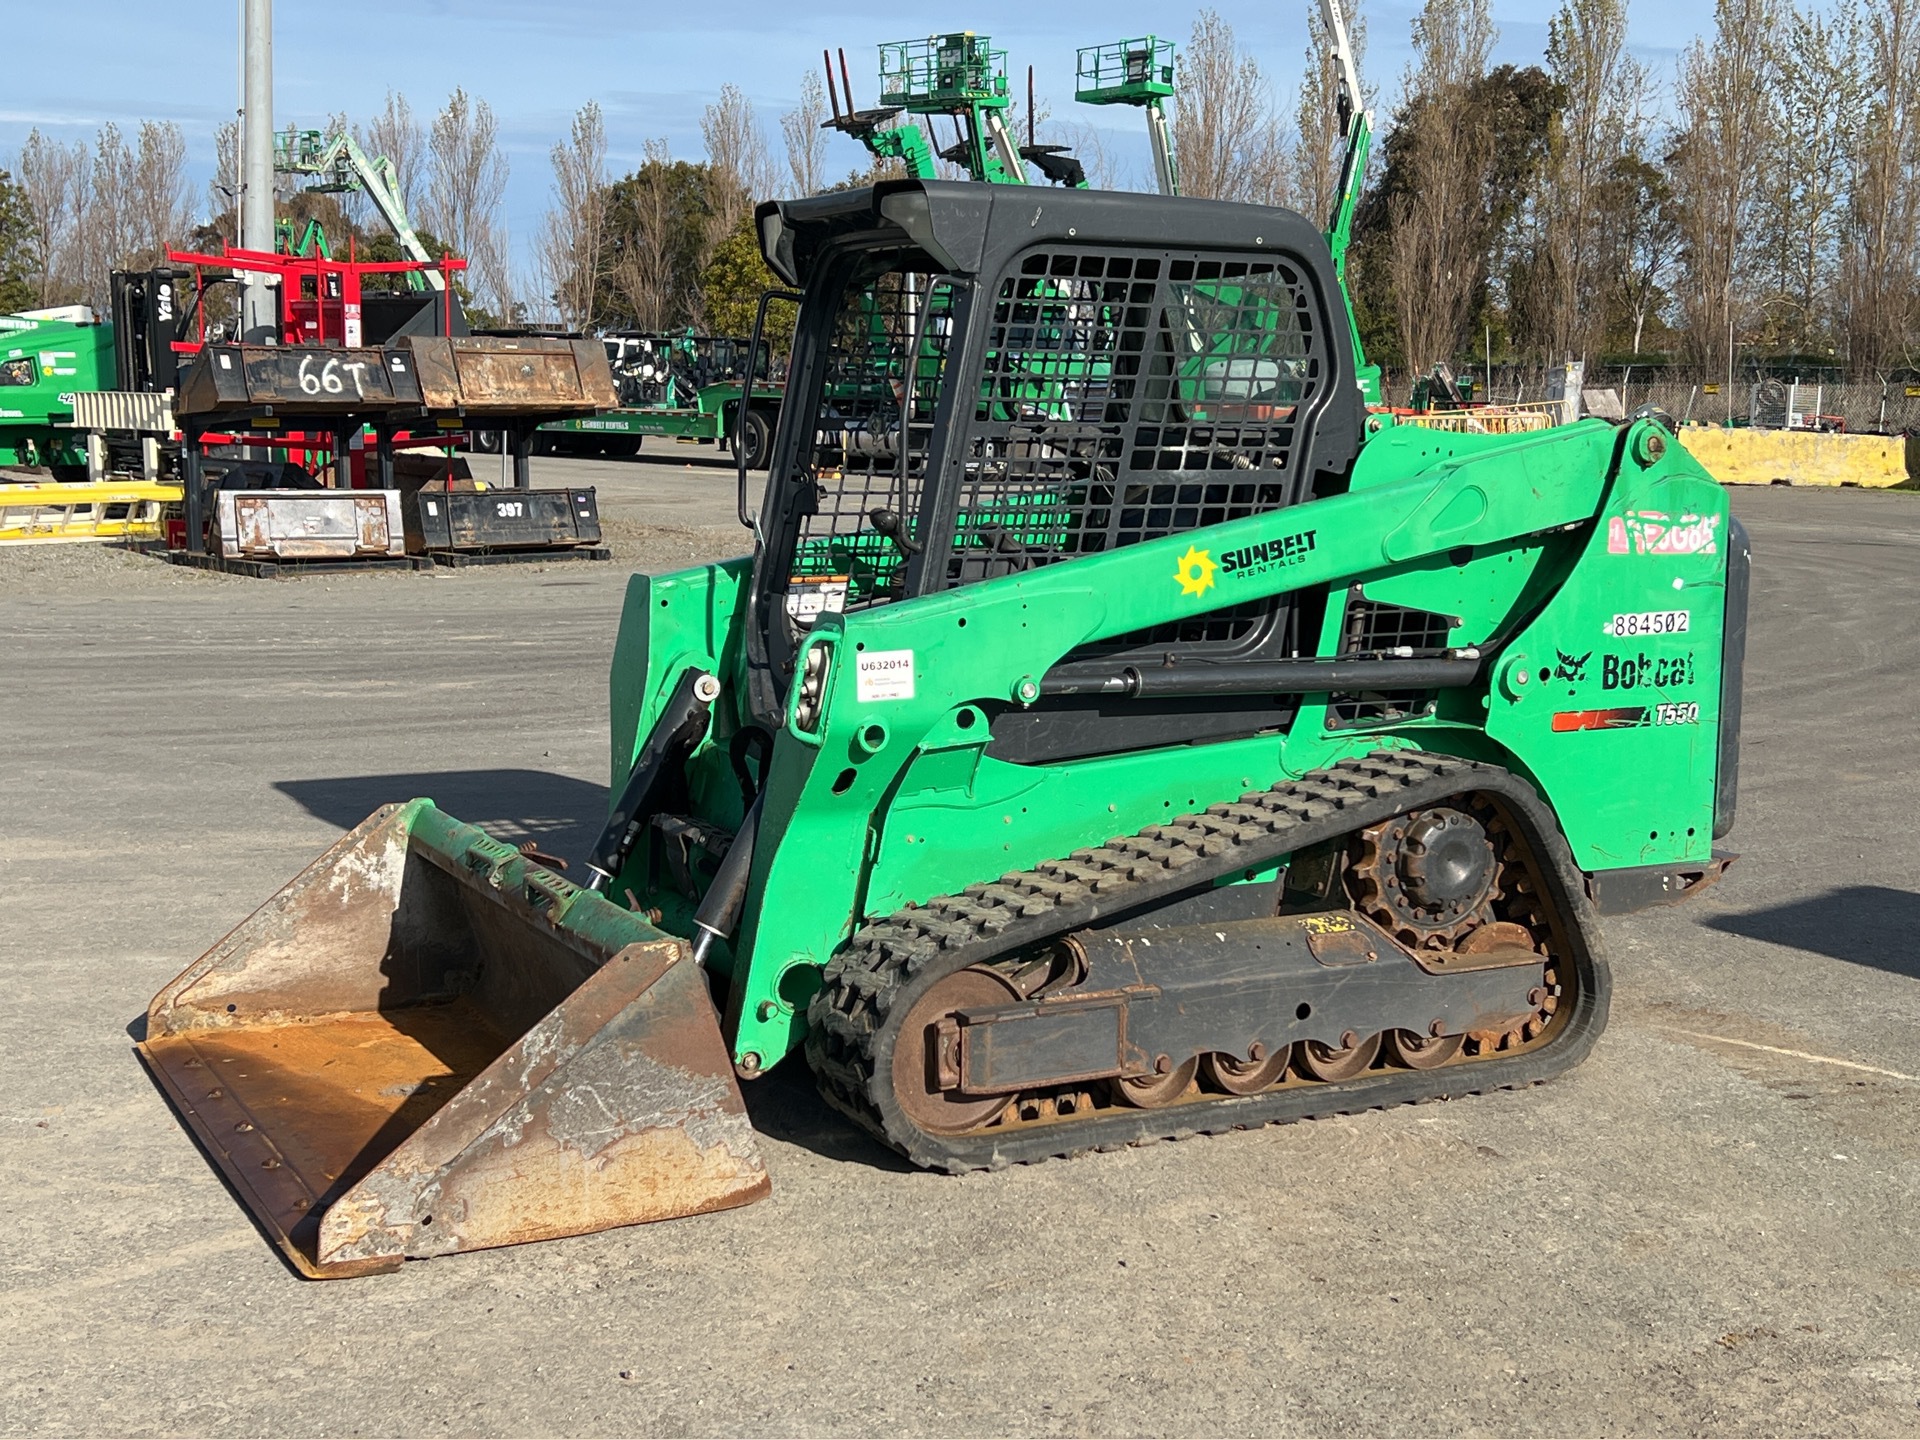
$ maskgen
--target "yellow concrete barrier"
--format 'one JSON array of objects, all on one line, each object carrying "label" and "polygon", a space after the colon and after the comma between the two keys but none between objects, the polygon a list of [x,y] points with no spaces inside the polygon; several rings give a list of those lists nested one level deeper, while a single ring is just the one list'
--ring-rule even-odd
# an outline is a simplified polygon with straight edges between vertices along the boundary
[{"label": "yellow concrete barrier", "polygon": [[1682,445],[1713,477],[1725,484],[1770,484],[1780,479],[1807,486],[1857,485],[1882,489],[1906,481],[1905,441],[1900,437],[1798,431],[1688,426],[1679,432]]}]

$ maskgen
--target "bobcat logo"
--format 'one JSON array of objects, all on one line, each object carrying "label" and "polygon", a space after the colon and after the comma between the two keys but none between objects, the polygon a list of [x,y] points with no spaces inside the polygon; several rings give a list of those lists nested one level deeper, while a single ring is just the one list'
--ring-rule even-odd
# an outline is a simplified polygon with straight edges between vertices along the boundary
[{"label": "bobcat logo", "polygon": [[1572,656],[1555,648],[1558,662],[1553,673],[1554,678],[1578,684],[1584,680],[1586,668],[1593,652],[1591,650],[1577,657]]}]

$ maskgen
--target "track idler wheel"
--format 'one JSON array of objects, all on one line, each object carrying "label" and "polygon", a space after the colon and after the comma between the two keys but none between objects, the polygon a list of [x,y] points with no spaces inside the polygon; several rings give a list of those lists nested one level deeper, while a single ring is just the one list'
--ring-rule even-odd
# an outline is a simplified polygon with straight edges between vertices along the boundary
[{"label": "track idler wheel", "polygon": [[1213,1088],[1230,1095],[1251,1095],[1267,1089],[1284,1079],[1291,1056],[1291,1046],[1282,1046],[1276,1054],[1261,1053],[1252,1058],[1242,1059],[1222,1053],[1210,1053],[1202,1059],[1202,1073]]},{"label": "track idler wheel", "polygon": [[1116,1099],[1136,1108],[1158,1108],[1175,1103],[1185,1097],[1194,1087],[1201,1060],[1196,1056],[1181,1065],[1172,1067],[1161,1073],[1139,1078],[1121,1077],[1113,1080],[1113,1093]]},{"label": "track idler wheel", "polygon": [[958,970],[932,986],[908,1012],[893,1059],[893,1087],[903,1111],[916,1125],[930,1134],[953,1135],[967,1132],[991,1120],[1010,1103],[1011,1095],[970,1096],[958,1090],[959,1052],[957,1012],[977,1007],[994,1007],[1023,997],[1007,978],[989,967],[979,966]]},{"label": "track idler wheel", "polygon": [[1325,1082],[1337,1082],[1353,1079],[1371,1067],[1381,1054],[1384,1037],[1380,1033],[1361,1039],[1348,1032],[1341,1047],[1333,1047],[1317,1041],[1302,1041],[1297,1048],[1297,1062],[1301,1070],[1310,1077]]}]

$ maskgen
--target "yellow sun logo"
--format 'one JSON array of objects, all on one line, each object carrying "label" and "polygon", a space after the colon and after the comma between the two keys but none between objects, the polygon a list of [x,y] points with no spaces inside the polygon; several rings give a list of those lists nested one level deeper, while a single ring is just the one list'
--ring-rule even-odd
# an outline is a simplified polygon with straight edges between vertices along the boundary
[{"label": "yellow sun logo", "polygon": [[1175,575],[1184,595],[1199,596],[1215,585],[1214,574],[1217,567],[1210,557],[1210,552],[1191,547],[1180,559]]}]

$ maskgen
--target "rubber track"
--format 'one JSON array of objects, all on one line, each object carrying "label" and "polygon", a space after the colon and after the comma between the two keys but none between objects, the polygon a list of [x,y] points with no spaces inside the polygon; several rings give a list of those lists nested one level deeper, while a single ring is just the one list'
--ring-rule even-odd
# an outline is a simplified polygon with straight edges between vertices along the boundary
[{"label": "rubber track", "polygon": [[[1606,1022],[1610,983],[1594,914],[1558,826],[1533,789],[1500,767],[1420,751],[1376,752],[1039,866],[901,910],[860,930],[829,964],[809,1011],[808,1057],[822,1094],[834,1107],[921,1166],[955,1172],[1031,1162],[1102,1149],[1537,1084],[1570,1068],[1584,1058]],[[1574,1011],[1546,1045],[1513,1055],[1469,1060],[1428,1072],[1382,1069],[1346,1082],[1297,1085],[1248,1097],[1216,1097],[1159,1109],[1109,1109],[1028,1126],[1002,1126],[958,1136],[929,1136],[906,1118],[892,1095],[890,1013],[905,1013],[921,992],[948,974],[1177,895],[1408,810],[1469,791],[1500,798],[1530,859],[1543,906],[1556,920],[1556,956],[1573,967]]]}]

